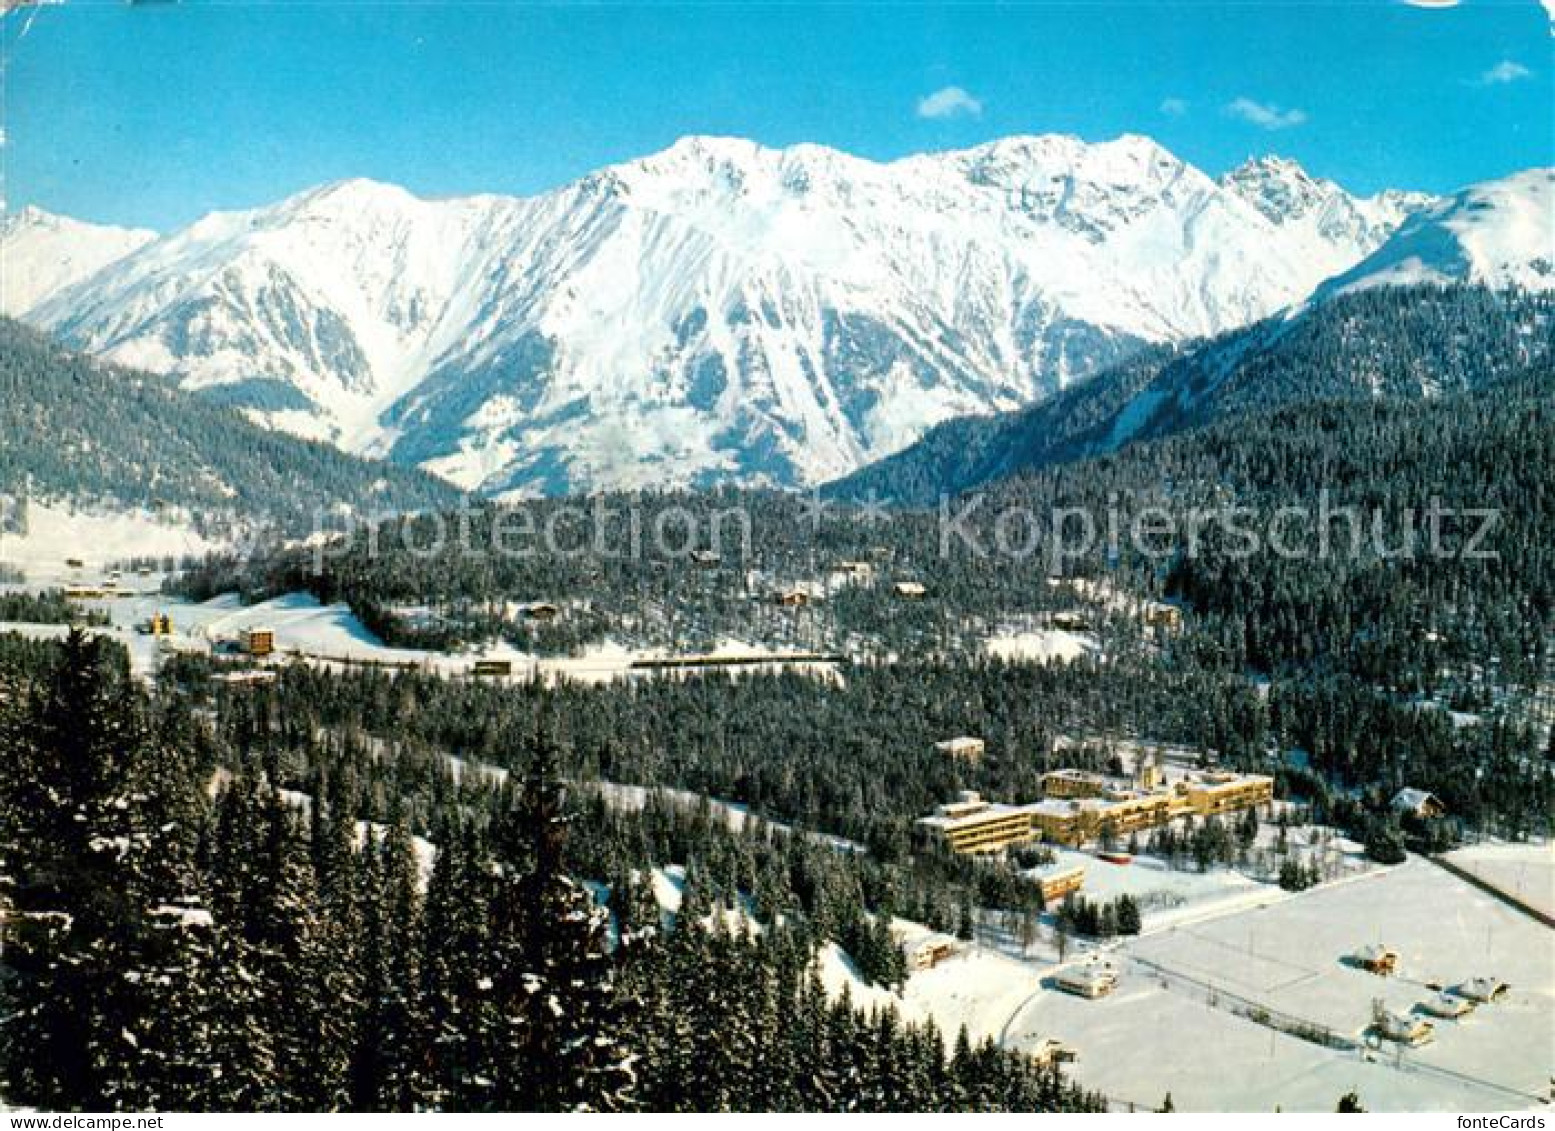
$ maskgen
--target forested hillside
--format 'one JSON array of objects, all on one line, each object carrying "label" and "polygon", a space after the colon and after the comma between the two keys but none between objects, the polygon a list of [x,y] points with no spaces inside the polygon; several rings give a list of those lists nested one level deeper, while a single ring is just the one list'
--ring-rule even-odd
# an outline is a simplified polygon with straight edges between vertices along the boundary
[{"label": "forested hillside", "polygon": [[59,347],[43,335],[7,318],[0,323],[0,494],[105,510],[146,509],[216,538],[236,527],[262,522],[290,533],[307,533],[317,509],[331,514],[344,507],[363,514],[452,506],[458,495],[451,487],[421,472],[348,456],[332,448],[259,427],[235,411],[179,390],[170,379],[103,364]]},{"label": "forested hillside", "polygon": [[1477,286],[1383,287],[1339,296],[1171,354],[1155,353],[1111,369],[1036,406],[1010,414],[954,420],[934,430],[916,444],[831,486],[829,493],[845,499],[877,498],[924,505],[1002,477],[1119,449],[1127,443],[1164,436],[1227,419],[1325,399],[1362,401],[1432,399],[1471,391],[1526,374],[1546,372],[1555,347],[1555,296],[1548,292],[1495,291]]},{"label": "forested hillside", "polygon": [[[0,637],[0,840],[4,934],[0,976],[7,1016],[0,1033],[0,1093],[8,1103],[54,1110],[364,1111],[753,1110],[1095,1110],[1102,1102],[1022,1055],[904,1022],[891,1010],[864,1011],[825,993],[811,958],[824,937],[848,939],[873,981],[900,981],[901,955],[864,911],[889,912],[894,897],[862,859],[752,823],[744,833],[663,806],[623,815],[565,792],[556,774],[573,761],[548,710],[537,729],[504,731],[505,760],[524,768],[509,781],[424,756],[378,757],[355,730],[320,733],[298,726],[285,700],[208,697],[197,683],[153,695],[130,684],[123,652],[77,635],[57,645]],[[647,883],[651,868],[673,863],[688,867],[678,915],[662,913]],[[762,929],[731,928],[713,909],[747,902]],[[344,682],[333,697],[365,702]]]},{"label": "forested hillside", "polygon": [[[1475,393],[1419,401],[1321,402],[1233,420],[1002,483],[946,513],[830,509],[817,521],[810,501],[762,494],[638,499],[645,527],[674,507],[708,530],[716,513],[743,506],[753,526],[749,559],[731,545],[716,565],[662,552],[636,557],[610,549],[516,555],[405,552],[385,529],[375,554],[365,534],[331,549],[318,564],[302,550],[240,564],[213,562],[188,582],[196,596],[235,587],[256,595],[307,587],[326,600],[345,600],[398,641],[443,644],[502,636],[525,648],[566,651],[609,640],[694,651],[726,637],[846,652],[856,660],[838,689],[798,676],[710,677],[683,703],[675,690],[570,691],[580,736],[601,727],[584,755],[609,775],[709,792],[878,844],[900,837],[908,820],[956,785],[1012,797],[1028,795],[1057,735],[1133,735],[1184,742],[1248,767],[1283,764],[1283,752],[1300,749],[1315,775],[1292,777],[1292,788],[1319,799],[1360,788],[1385,792],[1406,783],[1438,791],[1472,825],[1514,832],[1548,825],[1548,783],[1541,767],[1555,695],[1555,570],[1549,538],[1555,489],[1555,404],[1543,371]],[[523,707],[510,693],[427,683],[401,712],[392,696],[376,715],[390,730],[494,756],[491,720]],[[983,645],[1007,632],[1051,633],[1055,619],[1079,617],[1089,644],[1066,668],[993,660]],[[774,601],[777,584],[820,576],[858,556],[876,564],[874,580],[839,584],[798,609]],[[985,734],[1002,752],[977,774],[952,773],[928,746],[953,733]],[[542,529],[561,504],[539,501],[514,510],[485,509],[471,519],[476,546],[495,529]],[[1185,614],[1176,631],[1141,625],[1137,600],[1172,598]],[[1097,539],[1081,548],[1055,517],[1069,511],[1096,515]],[[1175,525],[1165,537],[1133,539],[1126,532],[1159,511]],[[538,623],[510,607],[534,599],[559,603],[556,619]],[[999,531],[1012,514],[1033,545],[1000,550]],[[393,611],[406,606],[437,613],[436,629],[421,629]],[[905,596],[893,582],[906,577],[926,582],[922,597]],[[1108,546],[1108,514],[1123,536]]]}]

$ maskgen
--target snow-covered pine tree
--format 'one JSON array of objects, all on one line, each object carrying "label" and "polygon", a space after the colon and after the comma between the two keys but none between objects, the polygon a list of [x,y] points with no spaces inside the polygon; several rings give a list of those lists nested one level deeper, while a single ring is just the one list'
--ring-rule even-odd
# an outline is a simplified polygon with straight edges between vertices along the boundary
[{"label": "snow-covered pine tree", "polygon": [[613,963],[607,948],[606,913],[564,870],[566,819],[557,771],[558,751],[543,725],[534,742],[514,830],[527,842],[503,853],[508,867],[525,866],[523,873],[504,875],[495,905],[497,945],[512,945],[512,964],[503,963],[498,975],[502,1057],[499,1063],[497,1096],[503,1110],[610,1110],[630,1106],[633,1086],[632,1057],[623,1043],[613,995]]},{"label": "snow-covered pine tree", "polygon": [[191,832],[175,819],[192,813],[187,763],[176,752],[161,749],[148,723],[146,705],[129,678],[126,654],[111,642],[74,631],[63,641],[57,663],[15,724],[17,772],[7,778],[12,915],[8,917],[3,951],[10,1017],[0,1034],[0,1054],[11,1100],[46,1108],[102,1110],[163,1104],[189,1073],[199,1073],[205,1054],[200,1028],[181,1030],[168,1019],[198,1016],[204,970],[206,913],[193,887]]}]

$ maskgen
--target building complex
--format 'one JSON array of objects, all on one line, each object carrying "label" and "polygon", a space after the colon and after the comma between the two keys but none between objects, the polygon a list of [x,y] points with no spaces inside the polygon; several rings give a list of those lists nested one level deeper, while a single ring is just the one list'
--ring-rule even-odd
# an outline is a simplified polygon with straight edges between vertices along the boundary
[{"label": "building complex", "polygon": [[918,823],[938,837],[953,851],[961,853],[991,853],[1038,838],[1074,847],[1107,835],[1123,836],[1189,815],[1202,818],[1260,806],[1273,800],[1273,778],[1266,775],[1229,772],[1193,772],[1167,783],[1158,765],[1145,764],[1131,780],[1080,770],[1060,768],[1043,777],[1043,800],[1015,805],[988,801],[969,791]]}]

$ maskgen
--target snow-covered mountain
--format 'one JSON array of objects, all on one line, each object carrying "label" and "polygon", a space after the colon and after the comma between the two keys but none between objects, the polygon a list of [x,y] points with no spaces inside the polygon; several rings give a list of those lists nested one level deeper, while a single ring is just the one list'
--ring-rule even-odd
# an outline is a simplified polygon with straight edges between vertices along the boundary
[{"label": "snow-covered mountain", "polygon": [[[902,447],[944,418],[1026,405],[1151,343],[1181,341],[1250,323],[1296,300],[1374,251],[1422,199],[1392,192],[1361,200],[1283,160],[1256,160],[1216,181],[1142,136],[1091,144],[1069,136],[1016,137],[961,151],[876,163],[813,145],[771,150],[747,141],[696,137],[537,197],[424,201],[393,187],[358,180],[326,186],[254,212],[213,214],[29,305],[25,316],[81,346],[133,365],[174,373],[287,429],[425,466],[464,486],[498,493],[717,482],[796,484],[827,480]],[[7,275],[31,269],[20,252],[4,257]]]},{"label": "snow-covered mountain", "polygon": [[1502,179],[1474,185],[1414,214],[1376,251],[1320,288],[1318,299],[1373,286],[1431,283],[1472,282],[1500,289],[1513,286],[1531,290],[1555,290],[1555,168],[1531,169]]},{"label": "snow-covered mountain", "polygon": [[[1021,471],[1111,452],[1133,442],[1170,435],[1241,413],[1256,413],[1319,399],[1427,399],[1468,392],[1537,372],[1545,373],[1555,349],[1550,293],[1555,287],[1555,170],[1536,169],[1470,187],[1411,215],[1371,256],[1320,286],[1312,296],[1262,321],[1177,351],[1153,349],[1047,401],[1016,412],[958,419],[931,429],[921,441],[830,486],[838,496],[860,499],[876,496],[921,503]],[[1306,198],[1349,230],[1365,213],[1315,195]],[[1257,194],[1293,212],[1304,209],[1288,192],[1302,175]]]},{"label": "snow-covered mountain", "polygon": [[156,238],[156,232],[88,224],[29,206],[0,220],[0,315],[23,315],[47,296],[79,282]]}]

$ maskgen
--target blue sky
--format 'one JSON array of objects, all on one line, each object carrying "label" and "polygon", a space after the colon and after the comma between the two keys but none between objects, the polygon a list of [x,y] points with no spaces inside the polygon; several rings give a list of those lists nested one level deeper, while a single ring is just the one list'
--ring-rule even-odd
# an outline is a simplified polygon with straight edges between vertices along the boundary
[{"label": "blue sky", "polygon": [[811,140],[874,158],[966,145],[1012,133],[1071,132],[1092,139],[1144,132],[1214,174],[1255,153],[1280,152],[1361,192],[1391,185],[1439,191],[1555,159],[1555,90],[1550,17],[1536,0],[1472,0],[1438,11],[1395,0],[1204,2],[808,5],[258,2],[67,3],[8,15],[0,27],[4,59],[4,194],[11,208],[30,203],[92,220],[172,228],[212,209],[262,205],[318,182],[359,175],[392,181],[423,195],[541,192],[598,166],[651,152],[690,132],[748,136],[773,146]]}]

